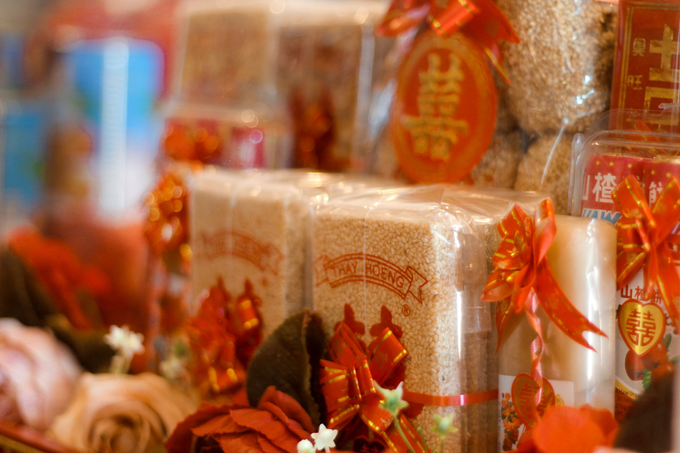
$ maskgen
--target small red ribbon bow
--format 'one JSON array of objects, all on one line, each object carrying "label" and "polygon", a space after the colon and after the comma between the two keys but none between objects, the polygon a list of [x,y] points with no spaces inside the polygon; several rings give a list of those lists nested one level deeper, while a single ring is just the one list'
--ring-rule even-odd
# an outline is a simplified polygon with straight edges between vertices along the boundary
[{"label": "small red ribbon bow", "polygon": [[191,255],[188,243],[188,218],[186,206],[188,192],[181,177],[168,172],[161,180],[157,186],[147,198],[146,203],[149,207],[149,212],[144,231],[145,235],[153,253],[158,255],[164,252],[179,250],[183,260],[188,261]]},{"label": "small red ribbon bow", "polygon": [[617,224],[618,235],[617,244],[617,287],[621,288],[628,284],[642,267],[644,275],[644,287],[645,297],[650,300],[653,296],[657,286],[675,330],[680,330],[678,304],[680,296],[680,279],[675,263],[680,257],[678,236],[670,234],[680,220],[680,186],[676,178],[672,177],[651,209],[637,180],[630,174],[612,193],[612,200],[622,215]]},{"label": "small red ribbon bow", "polygon": [[[536,220],[526,214],[519,206],[515,205],[509,214],[504,217],[497,227],[502,239],[501,244],[492,258],[494,269],[488,279],[482,295],[482,300],[490,302],[499,302],[497,306],[496,324],[499,335],[499,348],[503,337],[503,331],[508,321],[513,315],[524,311],[537,336],[531,346],[532,354],[531,377],[542,389],[542,374],[540,361],[543,351],[543,337],[541,323],[536,313],[539,304],[549,319],[563,331],[568,337],[589,349],[593,349],[583,337],[583,332],[588,331],[607,336],[574,307],[560,288],[548,265],[546,255],[556,235],[556,226],[553,206],[549,199],[540,203],[536,213]],[[542,395],[539,390],[536,400],[540,401]]]},{"label": "small red ribbon bow", "polygon": [[204,394],[210,390],[216,394],[234,390],[245,382],[245,370],[262,339],[260,318],[256,307],[260,304],[258,298],[252,292],[252,285],[246,280],[246,292],[234,302],[220,279],[217,285],[213,286],[202,300],[197,316],[186,319],[186,329],[190,347],[194,354],[193,371]]},{"label": "small red ribbon bow", "polygon": [[492,0],[393,0],[387,13],[381,24],[376,29],[377,35],[393,37],[418,26],[426,20],[438,35],[445,38],[459,31],[463,32],[475,42],[480,45],[490,62],[507,83],[509,82],[502,66],[501,53],[498,41],[503,40],[513,43],[519,43],[519,39],[508,21]]},{"label": "small red ribbon bow", "polygon": [[388,326],[382,331],[367,353],[348,325],[343,322],[339,324],[329,344],[329,351],[332,361],[322,360],[320,382],[327,406],[328,420],[328,427],[332,429],[343,429],[358,415],[364,423],[380,436],[394,452],[413,451],[417,453],[424,453],[428,450],[419,440],[417,432],[403,414],[399,413],[399,422],[405,435],[408,440],[408,444],[402,439],[393,423],[393,417],[390,412],[380,407],[382,396],[375,387],[373,380],[380,385],[386,381],[408,354]]}]

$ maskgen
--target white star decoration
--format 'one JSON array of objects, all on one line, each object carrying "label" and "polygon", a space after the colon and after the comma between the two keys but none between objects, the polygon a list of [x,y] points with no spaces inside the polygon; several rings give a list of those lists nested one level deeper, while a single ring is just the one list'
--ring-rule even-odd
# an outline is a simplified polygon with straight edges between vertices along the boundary
[{"label": "white star decoration", "polygon": [[319,427],[319,433],[312,433],[311,435],[315,442],[314,446],[316,450],[321,450],[325,449],[326,453],[329,453],[331,447],[335,447],[335,443],[334,440],[337,435],[338,430],[331,429],[327,429],[323,423]]}]

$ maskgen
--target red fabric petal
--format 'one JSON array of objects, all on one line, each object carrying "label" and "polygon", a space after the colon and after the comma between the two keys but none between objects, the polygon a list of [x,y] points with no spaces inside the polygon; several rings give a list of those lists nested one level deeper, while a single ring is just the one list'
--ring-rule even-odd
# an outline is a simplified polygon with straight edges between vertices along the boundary
[{"label": "red fabric petal", "polygon": [[283,449],[278,447],[272,443],[264,436],[261,435],[257,438],[263,453],[287,453],[287,451]]},{"label": "red fabric petal", "polygon": [[300,438],[306,438],[310,436],[310,432],[303,429],[299,423],[292,419],[288,418],[284,412],[280,408],[273,404],[268,402],[260,403],[260,408],[269,412],[276,416],[279,420],[285,424],[288,429]]},{"label": "red fabric petal", "polygon": [[234,421],[242,426],[250,428],[265,436],[276,445],[288,451],[295,452],[300,438],[290,431],[284,423],[276,418],[273,414],[267,411],[262,411],[251,409],[239,409],[231,412]]},{"label": "red fabric petal", "polygon": [[259,405],[261,406],[263,403],[268,402],[273,404],[281,409],[287,417],[299,423],[307,432],[317,432],[312,422],[310,417],[295,399],[288,395],[277,390],[274,386],[270,386],[266,390],[260,400]]},{"label": "red fabric petal", "polygon": [[186,453],[190,451],[194,435],[192,429],[200,426],[218,416],[228,414],[230,407],[224,406],[217,406],[206,403],[202,403],[196,412],[190,415],[184,420],[178,424],[173,432],[165,443],[166,448],[168,453]]},{"label": "red fabric petal", "polygon": [[552,406],[547,408],[541,421],[533,430],[532,435],[538,449],[543,453],[592,453],[595,448],[605,444],[606,439],[599,425],[589,418],[587,412],[569,406]]},{"label": "red fabric petal", "polygon": [[215,438],[222,448],[223,452],[234,453],[252,453],[261,451],[259,442],[258,441],[258,435],[255,433],[247,433],[245,434],[226,434],[215,436]]},{"label": "red fabric petal", "polygon": [[217,417],[216,417],[197,427],[192,429],[193,434],[200,437],[216,434],[225,434],[245,432],[249,429],[242,427],[235,423],[230,415],[222,415]]}]

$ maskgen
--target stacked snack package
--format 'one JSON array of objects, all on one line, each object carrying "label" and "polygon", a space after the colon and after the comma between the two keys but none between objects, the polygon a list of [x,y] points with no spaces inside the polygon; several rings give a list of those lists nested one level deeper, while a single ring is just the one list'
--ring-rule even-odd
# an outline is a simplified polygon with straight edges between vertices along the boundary
[{"label": "stacked snack package", "polygon": [[[412,418],[413,426],[420,426],[428,446],[434,450],[440,439],[430,428],[434,414],[453,416],[453,426],[459,430],[448,438],[445,451],[490,452],[497,450],[498,416],[498,357],[494,353],[498,340],[493,320],[495,305],[481,300],[488,274],[491,256],[502,241],[495,228],[516,203],[533,215],[543,197],[531,192],[474,191],[452,186],[435,185],[417,187],[362,191],[330,202],[320,208],[314,220],[314,309],[322,315],[326,334],[331,335],[343,321],[366,348],[371,370],[380,369],[380,354],[371,351],[380,349],[383,328],[389,327],[408,355],[403,364],[384,380],[394,385],[404,380],[404,398],[410,405],[406,415]],[[559,267],[555,277],[580,310],[607,326],[607,314],[613,315],[612,306],[602,299],[599,306],[592,305],[592,298],[600,294],[598,282],[605,288],[614,285],[613,272],[604,261],[613,259],[614,229],[600,222],[558,216],[558,233],[548,259],[575,248]],[[610,353],[603,343],[594,366],[598,373],[588,382],[587,372],[560,333],[549,331],[547,335],[552,344],[572,353],[557,374],[547,377],[573,381],[571,405],[586,401],[601,407],[610,407],[612,402],[580,394],[608,385],[605,367],[611,368]],[[530,356],[530,348],[509,343],[503,349],[521,361],[503,371],[509,375],[529,372],[521,367],[525,355]],[[585,265],[577,253],[592,246],[591,262]],[[595,281],[578,290],[593,269],[601,273]],[[328,416],[342,418],[342,409],[333,406],[335,411]],[[386,384],[374,376],[379,385]],[[515,325],[517,332],[525,328]]]},{"label": "stacked snack package", "polygon": [[295,0],[291,1],[219,2],[189,2],[182,14],[185,38],[182,64],[177,76],[176,91],[179,99],[189,102],[215,104],[240,110],[257,110],[255,106],[263,104],[277,113],[275,121],[289,121],[294,132],[292,164],[298,167],[308,167],[336,171],[351,168],[366,169],[372,144],[369,116],[383,89],[375,85],[382,78],[383,62],[393,44],[392,40],[375,38],[374,25],[386,9],[380,1],[347,2]]},{"label": "stacked snack package", "polygon": [[511,84],[504,86],[503,97],[512,116],[516,118],[522,130],[533,139],[519,168],[515,188],[519,190],[540,190],[551,194],[556,202],[557,213],[567,213],[571,142],[574,133],[586,130],[609,106],[611,75],[614,53],[616,9],[610,4],[596,1],[554,0],[527,1],[523,0],[498,0],[498,5],[515,29],[520,39],[520,44],[503,46],[504,64]]},{"label": "stacked snack package", "polygon": [[256,171],[237,172],[210,169],[198,175],[191,199],[191,246],[193,253],[192,289],[195,296],[222,281],[226,290],[234,297],[251,292],[261,301],[260,311],[263,336],[268,336],[284,319],[311,305],[311,252],[308,246],[311,229],[311,220],[316,208],[336,196],[364,188],[379,186],[381,181],[362,177],[287,170],[262,172]]},{"label": "stacked snack package", "polygon": [[[628,260],[629,266],[618,262],[617,315],[618,324],[616,362],[616,415],[618,419],[624,416],[634,399],[660,377],[672,370],[675,357],[680,353],[680,347],[674,303],[666,304],[667,294],[674,289],[674,277],[666,273],[657,279],[653,275],[636,268],[635,263],[642,263],[644,257],[626,257],[632,246],[633,254],[637,247],[624,244],[627,239],[624,226],[631,216],[624,210],[628,208],[623,193],[627,190],[634,191],[633,186],[639,186],[639,200],[634,204],[644,211],[647,206],[651,209],[657,224],[664,233],[653,241],[655,247],[668,243],[668,250],[677,266],[677,226],[670,216],[672,212],[663,213],[664,207],[673,196],[674,178],[680,178],[680,162],[677,157],[680,153],[676,135],[650,130],[658,121],[667,122],[676,114],[624,110],[607,115],[589,134],[576,138],[574,154],[575,159],[574,182],[572,189],[572,214],[605,220],[622,227],[619,241],[620,259]],[[633,124],[642,130],[634,131],[608,130],[609,124]],[[649,228],[642,219],[641,228]],[[647,281],[648,274],[654,281]]]}]

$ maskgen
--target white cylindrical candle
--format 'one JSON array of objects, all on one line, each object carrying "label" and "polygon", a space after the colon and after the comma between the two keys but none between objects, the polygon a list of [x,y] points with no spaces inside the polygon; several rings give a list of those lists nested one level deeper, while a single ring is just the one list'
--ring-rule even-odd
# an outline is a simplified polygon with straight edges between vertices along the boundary
[{"label": "white cylindrical candle", "polygon": [[[571,339],[546,317],[542,309],[537,310],[541,321],[545,345],[541,363],[543,376],[553,387],[557,402],[578,407],[586,403],[599,408],[614,409],[614,352],[616,285],[616,229],[607,222],[576,217],[556,216],[557,234],[547,254],[548,264],[559,286],[576,309],[608,336],[601,336],[588,332],[584,336],[595,352],[580,345]],[[521,373],[531,373],[531,342],[536,338],[536,334],[523,314],[517,314],[508,324],[503,334],[503,342],[499,352],[499,380],[503,418],[512,411],[511,389],[514,378]],[[507,422],[500,427],[500,450],[506,450],[508,445],[516,445],[517,437],[508,434]],[[516,426],[520,435],[524,428]],[[512,437],[512,443],[505,437]]]}]

